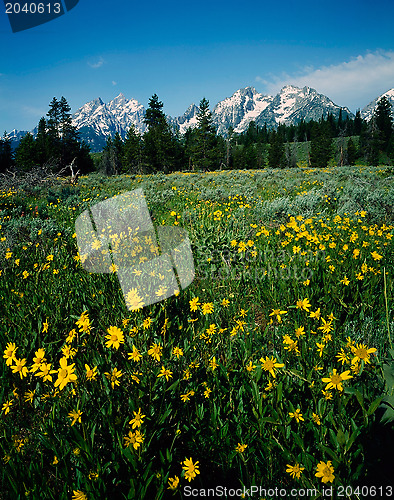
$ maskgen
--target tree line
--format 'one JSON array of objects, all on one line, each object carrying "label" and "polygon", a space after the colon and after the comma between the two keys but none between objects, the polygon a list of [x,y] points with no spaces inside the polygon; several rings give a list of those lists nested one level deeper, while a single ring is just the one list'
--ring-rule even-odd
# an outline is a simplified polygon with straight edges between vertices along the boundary
[{"label": "tree line", "polygon": [[59,101],[55,96],[50,103],[47,118],[42,117],[38,123],[36,137],[29,132],[22,138],[14,153],[11,149],[11,140],[5,132],[0,141],[0,172],[4,172],[13,167],[22,172],[27,172],[36,167],[48,166],[55,173],[70,164],[75,157],[80,173],[86,173],[94,169],[94,164],[90,154],[90,147],[80,139],[77,129],[72,124],[71,109],[63,95]]},{"label": "tree line", "polygon": [[190,129],[182,136],[169,124],[163,110],[163,104],[155,93],[150,100],[144,119],[147,130],[144,134],[140,135],[132,125],[123,141],[118,132],[114,137],[108,137],[98,168],[109,175],[124,173],[154,173],[160,171],[166,173],[173,171],[189,169],[206,170],[213,170],[223,168],[225,159],[226,140],[222,137],[217,135],[209,107],[209,102],[204,97],[200,103],[197,119],[197,127]]},{"label": "tree line", "polygon": [[250,123],[248,129],[242,134],[238,134],[231,140],[237,147],[231,149],[235,168],[260,168],[266,166],[287,168],[296,166],[298,159],[297,144],[309,142],[307,162],[310,167],[326,167],[331,159],[337,166],[354,165],[358,160],[372,165],[394,162],[394,130],[390,103],[386,97],[382,97],[379,101],[372,117],[368,122],[362,119],[360,111],[356,112],[354,119],[347,117],[343,119],[341,109],[337,120],[331,113],[317,121],[312,120],[307,122],[302,120],[296,125],[279,124],[277,129],[268,130],[266,126],[258,127],[254,122]]},{"label": "tree line", "polygon": [[244,133],[236,133],[230,126],[226,138],[217,134],[209,107],[209,101],[204,98],[200,101],[196,127],[190,128],[182,135],[171,126],[163,111],[163,104],[155,93],[150,100],[144,119],[147,130],[141,135],[133,125],[123,140],[118,132],[113,137],[109,136],[99,160],[94,165],[87,145],[79,140],[78,132],[72,124],[70,109],[64,97],[52,100],[47,117],[40,120],[35,140],[31,134],[24,136],[14,154],[6,134],[0,140],[0,171],[13,166],[25,171],[50,162],[59,170],[76,158],[76,163],[82,174],[96,168],[110,175],[129,173],[140,174],[186,170],[251,169],[268,167],[273,168],[294,168],[299,160],[298,145],[308,142],[307,162],[312,167],[326,167],[332,158],[337,165],[352,165],[359,160],[372,165],[394,162],[394,133],[390,101],[385,97],[381,98],[371,120],[367,122],[361,118],[358,110],[354,119],[342,117],[342,109],[336,119],[331,113],[317,121],[301,121],[294,125],[279,124],[276,129],[257,125],[253,120]]}]

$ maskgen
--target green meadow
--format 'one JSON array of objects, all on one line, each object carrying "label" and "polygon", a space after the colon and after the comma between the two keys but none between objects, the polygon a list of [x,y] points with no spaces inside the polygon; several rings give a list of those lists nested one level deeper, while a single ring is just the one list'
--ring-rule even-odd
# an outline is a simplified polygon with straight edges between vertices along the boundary
[{"label": "green meadow", "polygon": [[[253,498],[277,498],[267,489],[310,489],[309,498],[323,498],[323,488],[342,488],[345,498],[385,497],[391,483],[390,468],[393,439],[394,404],[393,295],[394,169],[386,166],[331,167],[324,169],[298,168],[107,176],[94,173],[80,178],[75,187],[62,180],[34,185],[27,183],[0,191],[0,486],[0,499],[143,499],[186,498],[193,488],[201,498],[207,488],[227,487],[227,498],[240,498],[245,487],[262,486],[268,491]],[[141,291],[132,289],[125,300],[114,268],[108,274],[90,273],[83,268],[84,256],[79,254],[74,224],[79,214],[101,201],[142,187],[154,224],[184,228],[189,234],[196,275],[191,285],[163,301],[145,307]],[[115,234],[112,241],[114,246],[122,236]]]}]

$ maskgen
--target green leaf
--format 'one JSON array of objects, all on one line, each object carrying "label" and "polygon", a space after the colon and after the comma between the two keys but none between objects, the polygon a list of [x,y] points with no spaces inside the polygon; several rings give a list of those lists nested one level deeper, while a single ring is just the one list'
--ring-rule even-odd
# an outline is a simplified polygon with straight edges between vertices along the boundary
[{"label": "green leaf", "polygon": [[180,379],[177,380],[170,386],[166,389],[166,392],[174,390],[179,384],[180,383]]},{"label": "green leaf", "polygon": [[386,423],[393,422],[394,420],[394,395],[384,397],[382,403],[382,407],[385,408],[385,412],[382,417],[381,419],[381,423]]},{"label": "green leaf", "polygon": [[340,460],[337,454],[332,450],[326,446],[322,445],[320,445],[320,448],[324,451],[339,464]]},{"label": "green leaf", "polygon": [[390,392],[394,387],[394,361],[389,364],[385,363],[383,366],[384,379],[385,379],[387,386],[387,388]]},{"label": "green leaf", "polygon": [[346,444],[346,448],[345,446],[346,451],[350,450],[350,449],[353,444],[355,440],[361,432],[358,428],[357,430],[353,431],[353,432],[350,437]]},{"label": "green leaf", "polygon": [[275,418],[269,417],[263,417],[265,418],[261,418],[260,421],[263,422],[267,423],[278,424],[278,422]]},{"label": "green leaf", "polygon": [[342,429],[339,429],[337,433],[337,434],[336,438],[338,443],[340,447],[343,447],[345,444],[347,440],[347,439]]},{"label": "green leaf", "polygon": [[298,434],[293,431],[291,433],[294,439],[294,440],[299,447],[304,451],[305,451],[304,444],[303,440],[301,438]]},{"label": "green leaf", "polygon": [[360,405],[364,412],[365,412],[364,403],[364,399],[360,391],[357,389],[353,387],[347,387],[344,389],[344,393],[346,394],[355,395]]},{"label": "green leaf", "polygon": [[281,381],[277,386],[277,402],[279,403],[282,399],[283,389],[283,385]]},{"label": "green leaf", "polygon": [[382,397],[379,397],[373,401],[370,405],[367,411],[367,416],[369,416],[373,414],[379,406],[383,399]]}]

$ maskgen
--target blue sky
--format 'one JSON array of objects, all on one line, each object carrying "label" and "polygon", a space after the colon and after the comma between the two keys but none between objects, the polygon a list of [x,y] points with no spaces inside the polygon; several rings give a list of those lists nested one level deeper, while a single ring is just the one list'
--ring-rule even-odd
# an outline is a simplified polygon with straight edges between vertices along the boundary
[{"label": "blue sky", "polygon": [[157,93],[166,113],[175,116],[181,115],[192,102],[198,104],[202,97],[209,99],[212,108],[218,101],[230,96],[241,87],[253,86],[263,94],[276,94],[284,84],[308,85],[325,94],[340,106],[347,106],[353,111],[363,107],[380,94],[394,87],[394,37],[393,32],[394,4],[393,0],[347,0],[324,2],[320,0],[294,0],[248,2],[215,0],[150,2],[118,0],[81,0],[74,8],[64,15],[48,23],[22,32],[12,33],[5,11],[0,12],[0,135],[6,130],[31,130],[46,113],[51,98],[65,96],[74,111],[97,96],[108,102],[121,92],[128,98],[134,98],[146,106],[153,93]]}]

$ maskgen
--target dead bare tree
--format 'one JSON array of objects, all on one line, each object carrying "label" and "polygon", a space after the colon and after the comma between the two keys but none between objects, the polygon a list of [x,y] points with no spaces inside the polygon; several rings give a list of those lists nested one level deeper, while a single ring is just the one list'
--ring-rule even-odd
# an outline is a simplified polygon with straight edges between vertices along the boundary
[{"label": "dead bare tree", "polygon": [[27,172],[22,172],[15,170],[8,170],[4,173],[0,173],[0,190],[19,189],[30,190],[37,186],[44,185],[49,186],[55,184],[57,181],[58,174],[55,173],[59,161],[55,158],[51,158],[42,166],[34,168]]},{"label": "dead bare tree", "polygon": [[80,173],[80,172],[79,168],[75,173],[74,171],[76,159],[76,157],[75,157],[70,164],[66,166],[58,172],[58,175],[60,175],[65,172],[69,169],[71,174],[70,181],[71,185],[76,185],[78,182],[78,177]]}]

